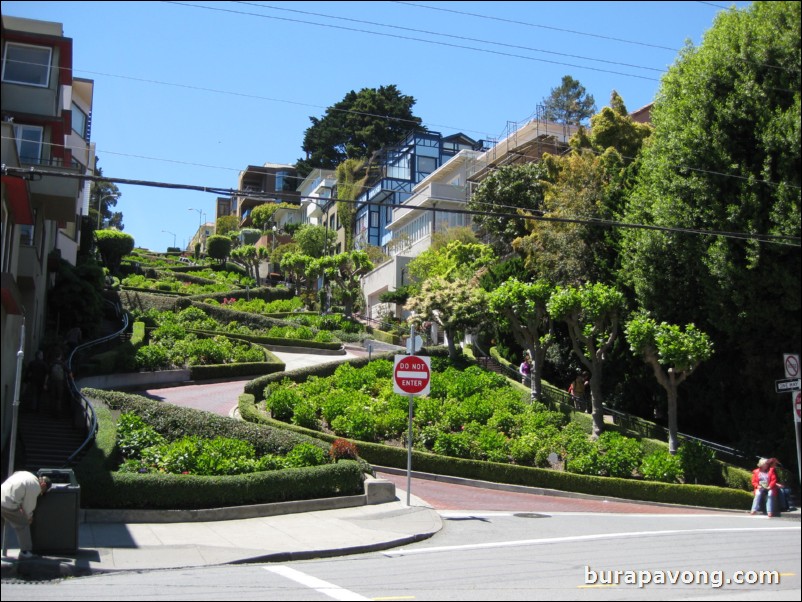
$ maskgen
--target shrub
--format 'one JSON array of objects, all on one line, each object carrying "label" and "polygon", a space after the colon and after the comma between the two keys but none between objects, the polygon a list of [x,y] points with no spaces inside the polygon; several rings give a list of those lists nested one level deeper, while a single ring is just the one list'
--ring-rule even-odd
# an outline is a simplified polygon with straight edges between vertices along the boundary
[{"label": "shrub", "polygon": [[294,447],[285,457],[285,466],[297,468],[323,465],[327,463],[325,452],[320,447],[309,444],[303,443]]},{"label": "shrub", "polygon": [[684,475],[685,483],[702,484],[719,484],[723,481],[721,468],[715,458],[715,451],[694,440],[686,440],[680,446],[678,452],[679,459]]},{"label": "shrub", "polygon": [[136,368],[148,371],[155,371],[167,368],[170,364],[170,360],[166,351],[163,347],[155,345],[142,346],[136,351],[135,362]]},{"label": "shrub", "polygon": [[669,453],[667,449],[654,451],[645,457],[641,465],[640,471],[644,478],[648,480],[670,483],[678,482],[682,476],[682,469],[680,461],[678,457]]},{"label": "shrub", "polygon": [[270,411],[273,418],[283,421],[290,421],[293,415],[296,405],[300,404],[302,400],[301,396],[298,394],[297,389],[284,386],[279,388],[274,389],[270,387],[271,390],[266,395],[266,406]]},{"label": "shrub", "polygon": [[117,426],[117,433],[116,437],[117,445],[124,458],[129,458],[138,459],[141,455],[142,451],[149,447],[163,443],[165,439],[154,428],[146,424],[138,415],[130,413],[125,413],[120,416]]},{"label": "shrub", "polygon": [[329,453],[329,457],[335,462],[342,460],[357,460],[359,456],[357,446],[348,440],[340,438],[333,441]]}]

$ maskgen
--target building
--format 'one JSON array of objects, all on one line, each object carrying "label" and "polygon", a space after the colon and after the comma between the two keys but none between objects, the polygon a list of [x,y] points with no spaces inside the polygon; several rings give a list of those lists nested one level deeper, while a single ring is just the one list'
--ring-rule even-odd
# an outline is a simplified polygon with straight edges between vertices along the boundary
[{"label": "building", "polygon": [[[381,234],[382,247],[391,258],[362,278],[364,299],[368,318],[375,319],[388,312],[398,313],[396,307],[379,301],[381,294],[409,283],[405,268],[411,260],[430,247],[434,233],[452,227],[473,225],[469,214],[463,213],[471,194],[485,177],[501,166],[537,161],[546,153],[559,154],[567,151],[569,138],[579,129],[575,126],[547,122],[536,118],[522,125],[507,123],[507,134],[498,142],[472,146],[462,134],[442,139],[446,146],[439,165],[433,170],[427,171],[419,159],[434,154],[429,146],[422,146],[413,154],[407,139],[406,156],[394,152],[389,154],[400,159],[387,173],[395,175],[402,172],[395,165],[411,170],[413,164],[424,168],[411,175],[414,179],[407,192],[406,182],[392,182],[383,189],[398,189],[397,197],[387,202],[386,208],[370,207],[379,211],[379,215],[370,217],[383,227]],[[378,185],[373,187],[373,198],[381,198]]]},{"label": "building", "polygon": [[2,69],[0,103],[2,130],[2,365],[1,379],[2,443],[4,455],[8,449],[13,398],[18,377],[17,352],[22,349],[26,363],[34,356],[44,337],[48,288],[52,283],[52,275],[48,273],[48,257],[57,249],[62,258],[75,264],[80,240],[81,215],[87,213],[90,183],[82,184],[79,175],[92,175],[95,162],[95,147],[90,141],[90,132],[94,84],[91,80],[72,78],[73,40],[64,36],[62,24],[12,17],[3,15],[0,35],[2,46]]},{"label": "building", "polygon": [[383,150],[378,161],[378,176],[374,176],[364,192],[357,198],[354,239],[356,249],[376,245],[386,252],[393,236],[388,226],[392,221],[394,208],[403,204],[409,199],[415,186],[463,150],[481,150],[484,144],[461,134],[444,137],[438,132],[425,131],[410,133],[400,144]]},{"label": "building", "polygon": [[[266,163],[261,166],[249,166],[239,174],[237,186],[243,195],[229,199],[218,197],[217,206],[217,217],[228,215],[235,215],[238,219],[240,228],[251,227],[250,215],[252,210],[259,205],[269,202],[299,205],[300,195],[297,191],[297,174],[294,166],[288,165]],[[300,212],[294,213],[290,211],[293,217],[284,216],[288,222],[292,220],[300,221]]]}]

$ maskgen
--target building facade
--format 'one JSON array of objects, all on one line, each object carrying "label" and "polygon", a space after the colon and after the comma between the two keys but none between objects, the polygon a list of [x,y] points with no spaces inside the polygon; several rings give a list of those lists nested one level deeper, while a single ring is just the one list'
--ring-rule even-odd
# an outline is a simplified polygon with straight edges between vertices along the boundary
[{"label": "building facade", "polygon": [[0,389],[2,396],[2,442],[4,455],[8,449],[12,406],[20,373],[17,360],[18,350],[28,362],[43,341],[46,316],[47,292],[53,277],[48,271],[48,257],[57,249],[62,258],[75,264],[80,240],[81,215],[88,209],[89,183],[82,184],[79,175],[93,175],[95,153],[90,134],[94,83],[90,80],[73,78],[73,40],[63,36],[63,26],[57,23],[4,16],[2,20],[2,64],[0,112],[2,116],[2,311],[2,361]]}]

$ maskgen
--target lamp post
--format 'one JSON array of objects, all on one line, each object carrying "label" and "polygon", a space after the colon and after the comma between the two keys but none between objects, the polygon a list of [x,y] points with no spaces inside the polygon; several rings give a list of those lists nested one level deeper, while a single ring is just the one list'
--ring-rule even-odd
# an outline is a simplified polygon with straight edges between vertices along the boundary
[{"label": "lamp post", "polygon": [[164,233],[172,234],[173,238],[173,248],[175,248],[176,242],[176,234],[169,231],[163,230],[161,231]]},{"label": "lamp post", "polygon": [[117,192],[112,194],[102,195],[98,195],[98,207],[97,214],[98,212],[97,230],[101,230],[102,220],[102,202],[107,199],[119,199],[121,193]]},{"label": "lamp post", "polygon": [[194,208],[188,208],[188,210],[193,211],[197,211],[199,214],[199,226],[197,235],[198,239],[197,242],[202,244],[202,237],[201,232],[203,225],[202,217],[206,214],[200,209]]}]

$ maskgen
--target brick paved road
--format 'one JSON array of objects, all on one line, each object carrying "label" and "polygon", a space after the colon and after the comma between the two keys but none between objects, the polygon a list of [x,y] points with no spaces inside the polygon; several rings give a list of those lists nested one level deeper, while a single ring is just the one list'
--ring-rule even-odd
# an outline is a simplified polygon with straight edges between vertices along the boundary
[{"label": "brick paved road", "polygon": [[[411,493],[438,510],[460,510],[514,512],[574,512],[619,513],[674,514],[718,514],[720,511],[646,504],[633,502],[611,501],[600,499],[584,499],[552,496],[518,492],[502,491],[417,478],[411,480]],[[397,488],[406,491],[407,483],[406,475],[391,474],[376,470],[377,476],[395,483]],[[399,494],[400,499],[405,499],[405,494]]]}]

